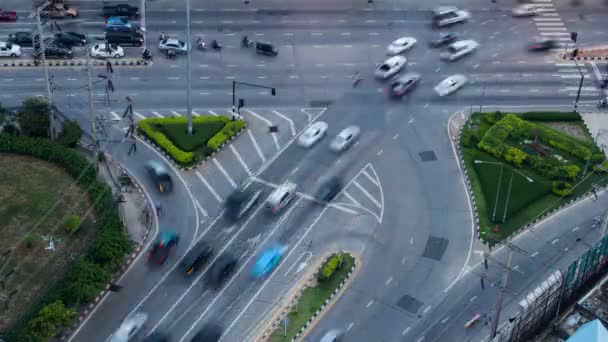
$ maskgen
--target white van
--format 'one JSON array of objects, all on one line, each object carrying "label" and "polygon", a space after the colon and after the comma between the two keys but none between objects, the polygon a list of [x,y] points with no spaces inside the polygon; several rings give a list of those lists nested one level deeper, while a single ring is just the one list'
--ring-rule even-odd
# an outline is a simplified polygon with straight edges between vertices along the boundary
[{"label": "white van", "polygon": [[267,201],[267,206],[271,211],[273,215],[281,211],[284,207],[288,205],[295,196],[296,188],[296,184],[290,182],[286,182],[274,190],[270,196]]}]

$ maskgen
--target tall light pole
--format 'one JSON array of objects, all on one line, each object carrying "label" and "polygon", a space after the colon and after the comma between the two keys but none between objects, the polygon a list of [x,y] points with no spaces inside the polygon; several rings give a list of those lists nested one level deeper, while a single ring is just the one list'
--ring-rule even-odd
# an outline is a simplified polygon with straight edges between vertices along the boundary
[{"label": "tall light pole", "polygon": [[526,179],[529,183],[533,183],[533,179],[516,170],[514,169],[516,168],[511,168],[511,176],[510,178],[508,190],[507,197],[503,214],[503,215],[502,221],[503,225],[506,219],[506,214],[510,197],[511,187],[514,173],[517,173]]},{"label": "tall light pole", "polygon": [[186,35],[187,35],[185,40],[187,49],[187,71],[186,75],[187,85],[187,134],[192,135],[193,128],[192,125],[192,116],[191,93],[191,80],[190,76],[191,64],[191,55],[190,57],[191,50],[190,27],[190,0],[186,0]]},{"label": "tall light pole", "polygon": [[497,165],[501,166],[497,188],[494,207],[492,217],[492,222],[495,222],[495,218],[497,206],[501,185],[502,176],[504,167],[504,164],[500,163],[477,160],[472,161],[476,164],[490,164]]},{"label": "tall light pole", "polygon": [[584,81],[584,75],[575,59],[574,62],[581,77],[579,84],[579,85],[575,102],[574,107],[575,111],[577,109],[579,101],[583,83]]}]

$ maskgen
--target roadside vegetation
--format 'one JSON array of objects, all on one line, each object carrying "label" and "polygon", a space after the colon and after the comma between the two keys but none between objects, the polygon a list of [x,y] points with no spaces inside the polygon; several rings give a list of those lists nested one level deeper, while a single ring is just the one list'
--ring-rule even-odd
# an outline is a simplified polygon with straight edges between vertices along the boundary
[{"label": "roadside vegetation", "polygon": [[291,310],[287,316],[287,327],[285,335],[285,330],[284,321],[271,335],[268,341],[275,342],[290,342],[321,307],[332,294],[348,276],[355,263],[354,257],[347,253],[336,253],[327,259],[319,270],[316,277],[316,281],[308,287],[303,290],[297,304]]},{"label": "roadside vegetation", "polygon": [[165,151],[176,163],[184,167],[196,164],[213,153],[217,151],[245,127],[245,121],[241,120],[231,120],[230,118],[222,116],[200,116],[192,118],[193,124],[193,135],[187,135],[187,117],[151,118],[141,120],[138,124],[138,132],[146,137],[156,144],[159,148]]},{"label": "roadside vegetation", "polygon": [[608,179],[606,158],[602,152],[595,144],[578,113],[546,112],[510,113],[493,112],[489,113],[473,113],[461,133],[461,145],[465,166],[467,170],[477,207],[480,229],[480,237],[489,243],[495,244],[544,214],[593,189],[594,185],[606,184]]},{"label": "roadside vegetation", "polygon": [[49,140],[48,112],[50,108],[42,98],[27,99],[17,112],[0,111],[4,113],[0,125],[0,186],[3,190],[0,196],[0,270],[4,283],[0,285],[0,291],[9,297],[7,308],[0,305],[2,340],[26,342],[46,341],[59,335],[77,317],[77,312],[96,297],[123,263],[126,255],[132,251],[133,246],[121,223],[111,188],[97,179],[94,168],[84,155],[68,147],[77,145],[82,133],[76,122],[65,121],[57,143]]}]

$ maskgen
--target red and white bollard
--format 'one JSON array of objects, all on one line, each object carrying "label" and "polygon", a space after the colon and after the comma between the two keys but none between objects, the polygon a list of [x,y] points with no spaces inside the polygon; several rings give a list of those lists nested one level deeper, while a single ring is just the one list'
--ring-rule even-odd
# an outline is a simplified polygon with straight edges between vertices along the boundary
[{"label": "red and white bollard", "polygon": [[475,314],[472,319],[466,322],[464,326],[465,328],[469,328],[473,326],[481,317],[480,314]]}]

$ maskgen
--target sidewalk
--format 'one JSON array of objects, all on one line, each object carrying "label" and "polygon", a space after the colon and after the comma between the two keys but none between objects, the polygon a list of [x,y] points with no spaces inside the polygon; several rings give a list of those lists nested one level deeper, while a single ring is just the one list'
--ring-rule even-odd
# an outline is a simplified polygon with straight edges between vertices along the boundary
[{"label": "sidewalk", "polygon": [[[596,46],[598,47],[584,48],[574,49],[565,53],[566,54],[562,53],[561,55],[563,59],[576,60],[608,60],[608,46]],[[576,56],[574,53],[576,51]]]}]

